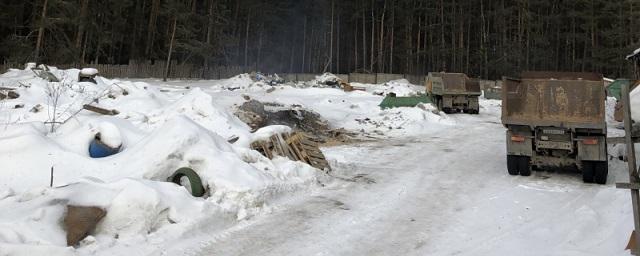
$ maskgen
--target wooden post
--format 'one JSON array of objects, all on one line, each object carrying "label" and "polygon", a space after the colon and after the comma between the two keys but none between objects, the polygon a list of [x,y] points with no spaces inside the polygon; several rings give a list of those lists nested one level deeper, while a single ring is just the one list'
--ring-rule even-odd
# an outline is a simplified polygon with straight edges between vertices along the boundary
[{"label": "wooden post", "polygon": [[639,206],[640,202],[640,193],[638,184],[640,184],[640,177],[638,177],[638,172],[636,164],[635,149],[634,141],[632,135],[632,123],[630,101],[630,85],[622,85],[622,99],[624,115],[625,138],[627,149],[627,156],[629,176],[630,187],[633,211],[634,225],[636,234],[635,238],[635,242],[638,246],[634,251],[630,252],[634,255],[640,255],[640,235],[638,235],[640,231],[640,210]]}]

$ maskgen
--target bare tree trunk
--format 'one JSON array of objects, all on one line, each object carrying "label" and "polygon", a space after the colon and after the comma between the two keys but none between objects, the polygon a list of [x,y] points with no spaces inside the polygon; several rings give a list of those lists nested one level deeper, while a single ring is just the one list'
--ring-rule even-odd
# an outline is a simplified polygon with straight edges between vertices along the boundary
[{"label": "bare tree trunk", "polygon": [[[528,70],[530,70],[530,30],[529,18],[527,14],[526,25],[527,23],[526,30],[526,49],[525,68]],[[525,5],[527,12],[529,9],[529,5],[528,0],[526,0]]]},{"label": "bare tree trunk", "polygon": [[[214,24],[214,15],[213,17],[214,12],[215,0],[210,0],[209,2],[208,15],[208,23],[206,37],[205,41],[207,46],[211,46],[211,40]],[[209,70],[209,68],[210,54],[206,54],[208,55],[204,58],[204,67],[202,77],[206,79],[210,77],[208,76]]]},{"label": "bare tree trunk", "polygon": [[416,66],[416,70],[419,70],[420,66],[420,59],[421,55],[420,51],[421,43],[421,35],[422,19],[419,15],[418,20],[418,24],[416,48],[415,61]]},{"label": "bare tree trunk", "polygon": [[[328,61],[329,71],[332,71],[333,61],[333,49],[334,29],[334,7],[335,3],[334,0],[332,0],[331,3],[331,14],[330,33],[330,38],[329,53],[329,57]],[[327,71],[325,67],[324,73],[325,72]]]},{"label": "bare tree trunk", "polygon": [[375,7],[375,1],[373,0],[371,2],[371,40],[370,59],[370,64],[369,71],[374,73],[373,69],[374,65],[374,57],[375,37],[375,11],[374,13]]},{"label": "bare tree trunk", "polygon": [[387,3],[387,1],[385,0],[383,4],[383,8],[381,16],[380,25],[379,42],[377,68],[378,66],[378,72],[384,72],[383,46],[384,46],[384,27],[385,15]]},{"label": "bare tree trunk", "polygon": [[340,73],[340,15],[337,15],[337,34],[338,36],[336,38],[336,71],[339,75]]},{"label": "bare tree trunk", "polygon": [[44,35],[44,29],[46,21],[46,16],[47,10],[48,0],[44,0],[42,12],[40,25],[38,31],[37,42],[36,40],[35,59],[37,63],[40,59],[40,53],[42,45],[42,43]]},{"label": "bare tree trunk", "polygon": [[354,21],[355,27],[354,25],[355,30],[353,31],[355,31],[353,35],[354,35],[354,65],[351,71],[354,71],[358,69],[359,62],[358,61],[358,50],[359,52],[358,45],[358,27],[357,19],[355,23]]},{"label": "bare tree trunk", "polygon": [[[97,33],[96,44],[96,53],[95,55],[94,64],[98,64],[101,51],[102,43],[102,39],[103,33]],[[99,23],[99,28],[102,28],[104,25],[104,16],[101,16]]]},{"label": "bare tree trunk", "polygon": [[80,20],[78,25],[77,32],[75,40],[75,49],[77,50],[81,50],[83,38],[84,36],[86,19],[88,6],[88,0],[81,0],[80,3],[81,3],[79,16]]},{"label": "bare tree trunk", "polygon": [[157,15],[158,15],[160,7],[160,0],[152,0],[152,8],[151,6],[149,21],[147,33],[147,39],[145,53],[146,57],[149,58],[151,51],[153,48],[154,39],[156,24]]},{"label": "bare tree trunk", "polygon": [[259,31],[258,49],[257,58],[256,56],[255,70],[257,71],[261,70],[259,69],[261,61],[261,57],[263,42],[264,32],[263,34],[264,29],[264,25],[262,24],[258,27]]},{"label": "bare tree trunk", "polygon": [[451,71],[455,71],[456,69],[456,53],[457,55],[456,47],[456,43],[458,39],[456,37],[455,28],[456,22],[459,22],[456,18],[456,2],[457,1],[453,0],[451,2],[453,7],[452,8],[452,14],[453,16],[451,20],[452,20],[451,34],[452,35],[451,46],[452,51],[451,58]]},{"label": "bare tree trunk", "polygon": [[250,27],[250,23],[251,11],[249,11],[247,15],[246,21],[245,36],[244,56],[244,68],[246,69],[248,66],[248,46]]},{"label": "bare tree trunk", "polygon": [[302,61],[301,65],[302,69],[301,72],[303,73],[305,72],[305,68],[306,50],[306,33],[307,21],[307,17],[305,14],[305,17],[303,25],[303,33],[302,52]]},{"label": "bare tree trunk", "polygon": [[[445,37],[445,30],[444,23],[445,25],[444,18],[444,1],[442,0],[440,2],[440,16],[441,36],[441,50],[444,50],[446,46]],[[441,63],[437,63],[442,66],[440,67],[440,71],[446,71],[446,63],[444,54],[439,54],[439,61],[441,61]]]},{"label": "bare tree trunk", "polygon": [[81,55],[80,60],[81,58],[81,62],[83,65],[86,57],[87,44],[88,45],[91,33],[90,30],[84,38],[84,41]]},{"label": "bare tree trunk", "polygon": [[471,39],[470,41],[471,35],[471,22],[468,22],[467,27],[467,35],[466,56],[465,69],[465,73],[469,73],[470,71],[470,51]]},{"label": "bare tree trunk", "polygon": [[171,58],[174,44],[176,30],[177,24],[177,17],[174,17],[173,26],[170,43],[167,59],[165,70],[163,78],[163,81],[167,82],[168,73],[169,75],[169,70],[171,62]]},{"label": "bare tree trunk", "polygon": [[295,46],[293,45],[291,45],[290,61],[289,70],[288,72],[291,73],[293,73],[293,70],[295,58]]},{"label": "bare tree trunk", "polygon": [[316,47],[316,43],[314,43],[314,40],[316,35],[315,30],[313,26],[311,26],[310,37],[311,41],[310,46],[308,65],[307,71],[309,72],[313,72],[314,56],[315,51],[314,51]]},{"label": "bare tree trunk", "polygon": [[362,21],[363,37],[362,41],[363,45],[363,50],[362,48],[363,54],[363,64],[362,69],[366,69],[367,65],[367,55],[366,30],[366,12],[364,6],[364,0],[363,0],[362,15]]},{"label": "bare tree trunk", "polygon": [[484,6],[484,1],[480,0],[481,22],[481,38],[480,43],[481,41],[482,60],[483,64],[481,69],[482,71],[482,77],[487,79],[488,75],[488,59],[487,52],[488,50],[486,46],[487,38],[486,34],[487,34],[485,21]]},{"label": "bare tree trunk", "polygon": [[393,69],[394,49],[394,38],[395,18],[395,1],[392,1],[392,11],[390,39],[390,51],[389,66],[388,71],[389,69],[389,73],[393,73]]}]

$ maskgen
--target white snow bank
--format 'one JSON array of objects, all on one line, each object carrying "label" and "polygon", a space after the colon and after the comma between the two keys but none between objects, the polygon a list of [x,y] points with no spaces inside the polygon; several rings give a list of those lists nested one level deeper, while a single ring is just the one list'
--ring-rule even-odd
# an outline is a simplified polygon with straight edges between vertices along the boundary
[{"label": "white snow bank", "polygon": [[112,148],[117,148],[121,146],[122,144],[122,140],[121,135],[119,130],[114,124],[107,122],[103,122],[99,125],[98,129],[100,136],[100,141],[106,145]]},{"label": "white snow bank", "polygon": [[[251,78],[251,75],[244,73],[246,74],[241,74],[228,79],[217,80],[215,81],[211,81],[212,85],[208,88],[220,91],[222,90],[231,91],[254,92],[262,92],[270,90],[273,90],[274,87],[268,84],[265,80],[255,81]],[[274,79],[279,79],[277,78],[271,78]]]},{"label": "white snow bank", "polygon": [[12,251],[21,252],[15,247],[30,245],[54,249],[65,254],[71,252],[66,248],[66,234],[63,229],[62,222],[67,205],[82,206],[95,206],[106,210],[107,214],[95,229],[92,237],[86,240],[111,241],[118,239],[129,239],[148,235],[157,232],[162,232],[168,227],[174,229],[194,224],[203,216],[218,216],[225,217],[221,210],[212,203],[204,200],[193,199],[184,188],[171,183],[134,179],[123,179],[108,184],[96,179],[90,179],[55,188],[36,188],[20,194],[10,196],[0,200],[0,207],[11,211],[0,211],[0,252]]},{"label": "white snow bank", "polygon": [[98,74],[98,70],[94,68],[84,68],[80,70],[80,74],[88,76],[93,76]]},{"label": "white snow bank", "polygon": [[272,136],[276,134],[290,133],[292,131],[291,127],[282,125],[273,125],[271,126],[263,127],[259,129],[252,134],[252,142],[257,141],[262,141],[267,140]]},{"label": "white snow bank", "polygon": [[606,122],[609,123],[616,123],[614,116],[615,114],[615,108],[617,103],[617,99],[614,97],[607,97],[606,101],[605,102],[605,112]]},{"label": "white snow bank", "polygon": [[315,78],[316,84],[328,84],[326,83],[337,84],[340,80],[340,78],[333,74],[328,72],[326,73],[321,74],[323,75],[317,76]]},{"label": "white snow bank", "polygon": [[156,128],[161,125],[169,119],[177,116],[184,115],[195,122],[225,138],[236,136],[240,137],[239,145],[248,146],[249,126],[227,111],[213,106],[213,100],[211,96],[203,92],[198,88],[194,88],[185,95],[169,105],[154,111],[151,111],[145,115],[146,125],[151,128]]},{"label": "white snow bank", "polygon": [[220,87],[224,89],[237,89],[244,88],[253,83],[254,82],[251,78],[250,75],[245,73],[246,74],[241,74],[228,79],[218,80],[214,86]]},{"label": "white snow bank", "polygon": [[[9,189],[20,192],[32,188],[48,185],[50,168],[54,166],[54,184],[59,185],[72,183],[85,176],[95,177],[107,181],[113,181],[124,177],[141,178],[160,181],[166,181],[178,168],[186,166],[193,168],[201,177],[205,186],[209,191],[211,197],[219,201],[230,200],[227,204],[230,208],[249,207],[261,196],[261,190],[282,183],[280,172],[291,172],[277,167],[267,159],[256,152],[241,148],[235,148],[220,136],[207,130],[185,117],[175,117],[148,135],[141,138],[136,134],[124,134],[128,145],[121,153],[102,159],[94,159],[87,156],[87,147],[93,133],[89,125],[77,128],[74,135],[65,135],[64,139],[50,138],[36,130],[24,131],[19,134],[12,133],[6,137],[0,137],[0,161],[5,163],[1,172],[4,178],[0,182],[0,189]],[[84,146],[76,148],[85,152],[72,152],[72,146],[67,149],[65,143],[76,143]],[[310,172],[298,177],[304,180],[313,179],[314,173]]]},{"label": "white snow bank", "polygon": [[[0,212],[0,253],[21,254],[41,251],[45,254],[67,254],[74,252],[59,246],[65,245],[64,233],[59,224],[66,203],[104,207],[109,212],[96,231],[96,237],[89,237],[80,248],[94,252],[121,243],[145,242],[148,237],[168,227],[171,231],[160,237],[175,237],[188,229],[175,227],[174,223],[192,223],[196,226],[204,218],[213,219],[232,216],[232,220],[221,223],[226,226],[237,218],[243,218],[255,214],[265,207],[266,201],[280,194],[312,185],[318,172],[313,167],[284,158],[270,160],[247,147],[252,140],[285,130],[289,127],[268,127],[256,134],[251,134],[248,127],[210,96],[199,88],[172,93],[167,93],[147,83],[112,80],[97,77],[97,84],[75,82],[79,70],[58,70],[52,67],[51,72],[67,79],[59,83],[50,83],[38,77],[31,70],[12,70],[0,76],[0,83],[17,89],[20,98],[0,101],[0,167],[0,208],[9,210]],[[205,200],[191,197],[185,188],[166,182],[176,169],[189,166],[200,176],[206,191]],[[123,145],[121,152],[105,158],[95,159],[89,157],[88,145],[99,131],[104,142],[111,146]],[[81,109],[84,103],[119,111],[116,116],[105,116]],[[53,102],[50,97],[50,88],[61,88],[58,103]],[[248,85],[248,77],[240,76],[226,82]],[[54,116],[59,123],[52,130],[48,123]],[[53,186],[65,186],[53,189],[48,188],[53,168]],[[236,136],[240,139],[232,145],[226,140]],[[14,108],[13,104],[24,104],[23,108]]]},{"label": "white snow bank", "polygon": [[412,85],[408,80],[404,79],[400,79],[398,80],[393,80],[389,82],[380,85],[376,85],[372,86],[373,92],[378,95],[387,95],[391,93],[395,94],[399,97],[414,96],[418,94],[419,90],[416,86]]}]

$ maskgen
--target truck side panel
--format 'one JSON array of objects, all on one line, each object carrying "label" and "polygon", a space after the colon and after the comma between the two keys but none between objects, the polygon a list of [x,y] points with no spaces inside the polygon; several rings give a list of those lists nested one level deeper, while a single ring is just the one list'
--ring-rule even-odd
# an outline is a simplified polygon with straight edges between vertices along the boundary
[{"label": "truck side panel", "polygon": [[544,126],[553,126],[571,128],[586,128],[605,129],[606,125],[604,121],[605,112],[604,107],[605,92],[602,83],[597,81],[573,80],[528,79],[518,80],[505,78],[503,82],[503,97],[502,120],[504,124],[510,124]]},{"label": "truck side panel", "polygon": [[441,81],[442,87],[442,91],[437,93],[442,95],[447,94],[460,94],[479,95],[481,94],[480,85],[479,81],[470,79],[463,73],[443,73],[433,72],[435,73],[430,73],[427,79],[430,80],[436,80]]}]

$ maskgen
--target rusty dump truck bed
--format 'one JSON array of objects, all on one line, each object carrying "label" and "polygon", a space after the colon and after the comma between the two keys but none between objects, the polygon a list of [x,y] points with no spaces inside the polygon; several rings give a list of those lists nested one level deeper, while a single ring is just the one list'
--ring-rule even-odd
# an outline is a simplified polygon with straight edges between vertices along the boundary
[{"label": "rusty dump truck bed", "polygon": [[437,72],[433,72],[429,74],[434,77],[440,77],[444,85],[444,89],[443,94],[481,94],[479,81],[471,79],[464,73],[451,73]]},{"label": "rusty dump truck bed", "polygon": [[606,129],[605,114],[605,102],[606,98],[602,75],[594,73],[550,72],[523,72],[520,79],[508,78],[503,78],[502,94],[503,98],[502,109],[502,124],[509,125],[552,126],[569,128]]}]

